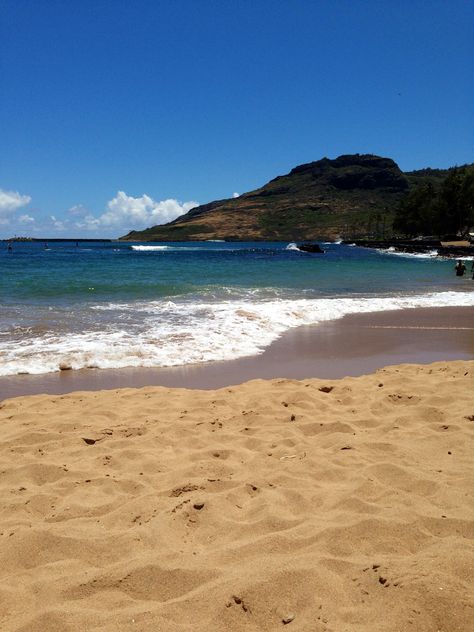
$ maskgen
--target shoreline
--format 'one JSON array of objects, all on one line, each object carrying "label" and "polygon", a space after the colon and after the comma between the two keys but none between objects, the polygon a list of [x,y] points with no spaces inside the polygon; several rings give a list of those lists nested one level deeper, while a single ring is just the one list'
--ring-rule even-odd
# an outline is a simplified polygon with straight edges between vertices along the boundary
[{"label": "shoreline", "polygon": [[0,400],[36,394],[63,394],[76,391],[92,391],[153,386],[210,390],[242,383],[254,379],[287,378],[291,379],[324,378],[333,379],[367,374],[385,366],[401,364],[424,364],[441,361],[474,359],[474,307],[444,307],[440,308],[420,308],[347,315],[340,319],[289,330],[259,355],[233,360],[165,368],[88,369],[36,375],[21,375],[0,377]]}]

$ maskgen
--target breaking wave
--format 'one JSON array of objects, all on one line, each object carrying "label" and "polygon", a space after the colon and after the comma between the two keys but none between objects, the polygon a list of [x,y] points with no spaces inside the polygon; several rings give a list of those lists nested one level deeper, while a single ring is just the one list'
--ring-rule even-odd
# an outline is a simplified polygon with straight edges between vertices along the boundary
[{"label": "breaking wave", "polygon": [[215,302],[166,300],[117,303],[89,306],[91,312],[108,312],[105,323],[88,331],[74,332],[61,331],[23,332],[6,336],[0,347],[0,375],[37,374],[58,371],[62,368],[80,369],[87,368],[166,367],[240,358],[260,354],[274,341],[289,329],[303,325],[316,325],[321,322],[338,319],[348,314],[397,310],[421,307],[474,306],[474,293],[449,291],[420,295],[367,298],[322,298],[255,300],[249,298]]}]

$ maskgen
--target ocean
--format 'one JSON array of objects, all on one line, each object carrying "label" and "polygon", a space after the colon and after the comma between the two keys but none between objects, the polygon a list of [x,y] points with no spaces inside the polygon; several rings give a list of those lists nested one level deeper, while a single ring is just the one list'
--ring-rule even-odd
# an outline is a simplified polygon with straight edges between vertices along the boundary
[{"label": "ocean", "polygon": [[177,366],[257,355],[290,328],[340,318],[347,314],[419,307],[474,306],[474,284],[470,273],[460,278],[454,275],[454,262],[429,255],[403,255],[332,243],[321,244],[326,251],[324,255],[303,253],[290,243],[238,243],[216,242],[152,244],[108,243],[51,243],[47,250],[42,243],[16,242],[10,254],[5,243],[0,244],[0,376],[49,373],[63,369]]}]

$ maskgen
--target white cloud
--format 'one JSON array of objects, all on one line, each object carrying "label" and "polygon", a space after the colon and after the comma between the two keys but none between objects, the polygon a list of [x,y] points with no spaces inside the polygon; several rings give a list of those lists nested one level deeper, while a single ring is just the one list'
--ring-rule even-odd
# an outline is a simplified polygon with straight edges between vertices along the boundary
[{"label": "white cloud", "polygon": [[88,215],[90,215],[90,211],[84,206],[81,204],[77,204],[72,207],[68,210],[68,214],[75,217],[84,217]]},{"label": "white cloud", "polygon": [[100,220],[89,214],[80,221],[74,223],[76,227],[81,229],[85,229],[89,231],[93,231],[98,229],[100,225]]},{"label": "white cloud", "polygon": [[59,220],[53,215],[51,215],[50,218],[52,222],[55,229],[59,231],[63,231],[66,227],[67,222]]},{"label": "white cloud", "polygon": [[238,192],[234,192],[232,196],[233,198],[237,198],[241,196],[240,195]]},{"label": "white cloud", "polygon": [[31,197],[27,195],[22,195],[17,192],[0,189],[0,219],[2,219],[2,223],[6,223],[6,219],[17,210],[27,205],[31,202]]},{"label": "white cloud", "polygon": [[82,233],[96,233],[97,235],[114,237],[132,230],[140,230],[151,226],[170,222],[198,205],[196,201],[181,202],[175,199],[169,199],[157,201],[145,194],[140,197],[129,196],[123,191],[118,191],[115,197],[107,202],[105,210],[102,214],[93,215],[89,209],[81,204],[74,205],[60,214],[36,215],[36,219],[27,213],[20,214],[14,212],[30,203],[32,197],[9,191],[0,190],[0,226],[5,226],[9,232],[17,230],[21,232],[41,230],[45,234],[73,237]]},{"label": "white cloud", "polygon": [[98,218],[99,226],[119,226],[126,227],[130,230],[170,222],[198,205],[196,201],[192,201],[181,203],[175,199],[169,199],[157,202],[149,196],[145,194],[139,197],[128,196],[124,191],[118,191],[117,195],[107,203],[107,211]]}]

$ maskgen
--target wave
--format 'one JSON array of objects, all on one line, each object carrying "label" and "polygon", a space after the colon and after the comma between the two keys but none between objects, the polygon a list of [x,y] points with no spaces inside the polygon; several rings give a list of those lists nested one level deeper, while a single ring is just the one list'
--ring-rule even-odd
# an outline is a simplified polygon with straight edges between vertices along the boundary
[{"label": "wave", "polygon": [[243,251],[247,250],[252,252],[260,249],[264,250],[269,248],[249,248],[248,246],[236,247],[229,247],[215,246],[211,245],[211,242],[218,244],[227,243],[223,240],[210,240],[206,241],[207,247],[202,245],[196,246],[172,245],[149,246],[143,245],[134,245],[130,246],[130,249],[140,252],[167,251],[185,251],[208,252],[219,252],[223,251],[228,252],[237,251]]},{"label": "wave", "polygon": [[169,250],[170,248],[171,247],[165,245],[159,246],[153,246],[137,245],[133,245],[129,247],[135,251],[144,251],[142,252],[151,251],[158,251]]},{"label": "wave", "polygon": [[382,254],[394,255],[399,257],[403,257],[419,259],[428,259],[451,260],[474,261],[474,256],[470,255],[463,256],[449,257],[443,256],[438,254],[438,251],[434,249],[426,252],[413,253],[397,251],[394,247],[391,247],[387,249],[377,249],[377,253],[378,252]]},{"label": "wave", "polygon": [[38,374],[58,371],[62,368],[80,369],[85,368],[165,367],[241,358],[260,354],[274,341],[291,328],[338,319],[348,314],[400,310],[419,307],[474,306],[474,292],[455,292],[451,291],[420,295],[388,296],[376,298],[348,298],[248,300],[239,299],[216,302],[201,302],[156,301],[135,303],[111,304],[107,308],[112,310],[111,319],[94,330],[81,333],[62,333],[48,332],[9,339],[0,343],[0,375],[13,375],[23,373]]},{"label": "wave", "polygon": [[416,253],[397,251],[394,247],[390,247],[387,249],[376,249],[378,253],[392,255],[402,257],[421,259],[429,259],[438,258],[438,250],[432,250],[425,252]]},{"label": "wave", "polygon": [[311,254],[310,252],[306,250],[302,250],[296,243],[292,242],[286,246],[285,250],[290,251],[294,251],[298,252],[302,254]]}]

